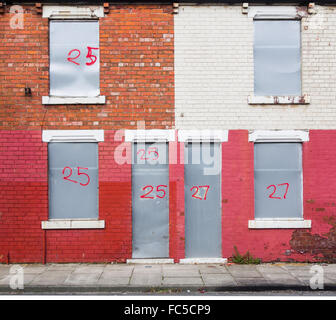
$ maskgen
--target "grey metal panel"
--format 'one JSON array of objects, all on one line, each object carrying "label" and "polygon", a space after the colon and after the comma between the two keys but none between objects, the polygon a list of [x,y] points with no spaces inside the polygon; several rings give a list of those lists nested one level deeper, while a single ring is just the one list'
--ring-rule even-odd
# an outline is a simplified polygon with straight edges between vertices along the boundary
[{"label": "grey metal panel", "polygon": [[48,143],[49,170],[49,219],[76,218],[98,218],[98,143]]},{"label": "grey metal panel", "polygon": [[[60,21],[50,21],[50,95],[54,96],[75,97],[91,97],[100,95],[99,84],[99,50],[93,49],[91,54],[97,57],[96,62],[91,65],[86,65],[86,63],[90,63],[91,59],[86,57],[88,54],[88,47],[99,48],[99,25],[98,21]],[[79,57],[72,62],[68,61],[70,51],[76,49],[81,51]],[[70,54],[70,57],[76,57],[79,53],[77,50]]]},{"label": "grey metal panel", "polygon": [[132,181],[132,232],[133,236],[132,241],[132,258],[158,258],[169,257],[169,176],[168,153],[168,143],[133,143],[133,150]]},{"label": "grey metal panel", "polygon": [[[199,257],[221,257],[221,241],[222,217],[221,210],[221,170],[217,171],[212,174],[204,174],[212,171],[204,170],[213,166],[212,162],[216,160],[216,164],[221,169],[220,163],[221,160],[219,143],[187,143],[185,146],[185,155],[190,159],[195,159],[185,164],[185,237],[185,254],[187,258]],[[205,200],[205,195],[207,188],[202,186],[209,186]],[[200,156],[193,157],[193,154]]]},{"label": "grey metal panel", "polygon": [[301,42],[300,21],[294,20],[254,20],[254,91],[255,95],[274,95],[278,96],[289,95],[301,95]]},{"label": "grey metal panel", "polygon": [[302,218],[302,147],[300,143],[256,143],[254,147],[254,159],[255,169],[254,173],[255,193],[255,218]]}]

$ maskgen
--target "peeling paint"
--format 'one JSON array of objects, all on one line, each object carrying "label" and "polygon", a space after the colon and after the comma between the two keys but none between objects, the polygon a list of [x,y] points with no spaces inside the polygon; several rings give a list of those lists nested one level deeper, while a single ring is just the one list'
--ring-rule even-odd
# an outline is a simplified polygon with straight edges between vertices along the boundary
[{"label": "peeling paint", "polygon": [[303,254],[309,254],[313,255],[316,260],[325,261],[325,262],[334,263],[336,262],[336,217],[330,216],[323,219],[333,227],[328,232],[322,236],[318,234],[313,234],[306,230],[296,230],[292,233],[292,237],[289,243],[292,249],[298,253]]}]

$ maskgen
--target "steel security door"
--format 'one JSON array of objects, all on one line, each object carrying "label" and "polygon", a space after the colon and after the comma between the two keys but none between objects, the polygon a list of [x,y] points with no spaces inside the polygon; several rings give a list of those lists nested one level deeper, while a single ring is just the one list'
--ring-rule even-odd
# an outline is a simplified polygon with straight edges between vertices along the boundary
[{"label": "steel security door", "polygon": [[220,182],[221,167],[220,162],[220,143],[187,143],[185,146],[185,157],[187,156],[188,161],[185,165],[185,254],[186,258],[217,257],[221,257],[221,219],[221,197],[220,193],[221,189]]},{"label": "steel security door", "polygon": [[132,248],[132,258],[158,258],[169,257],[169,178],[168,155],[168,143],[133,143],[133,150],[132,181]]}]

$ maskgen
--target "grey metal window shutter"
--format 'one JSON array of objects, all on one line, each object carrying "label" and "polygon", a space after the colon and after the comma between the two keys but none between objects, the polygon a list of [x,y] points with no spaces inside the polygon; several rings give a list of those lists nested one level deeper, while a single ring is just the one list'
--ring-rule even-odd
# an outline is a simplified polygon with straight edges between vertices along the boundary
[{"label": "grey metal window shutter", "polygon": [[98,143],[48,143],[49,172],[49,219],[84,218],[98,218]]},{"label": "grey metal window shutter", "polygon": [[254,20],[254,94],[261,96],[301,96],[301,22],[297,20]]},{"label": "grey metal window shutter", "polygon": [[[73,97],[92,97],[100,95],[99,84],[99,48],[99,31],[99,23],[97,20],[89,21],[63,21],[56,20],[50,22],[50,96]],[[93,57],[88,59],[88,55]]]},{"label": "grey metal window shutter", "polygon": [[255,200],[255,218],[302,218],[302,145],[299,143],[255,143],[254,148],[254,178]]}]

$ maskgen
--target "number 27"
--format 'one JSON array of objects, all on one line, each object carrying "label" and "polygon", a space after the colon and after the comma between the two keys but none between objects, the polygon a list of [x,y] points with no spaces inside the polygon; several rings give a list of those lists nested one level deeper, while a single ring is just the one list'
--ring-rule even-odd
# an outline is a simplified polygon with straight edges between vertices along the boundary
[{"label": "number 27", "polygon": [[[275,194],[277,187],[274,185],[270,185],[266,188],[268,189],[272,187],[273,188],[273,192],[269,195],[269,198],[274,199],[282,199],[281,197],[272,196]],[[287,199],[286,198],[286,196],[288,192],[289,187],[289,183],[284,183],[276,185],[279,186],[286,185],[286,190],[283,196],[283,199]]]}]

